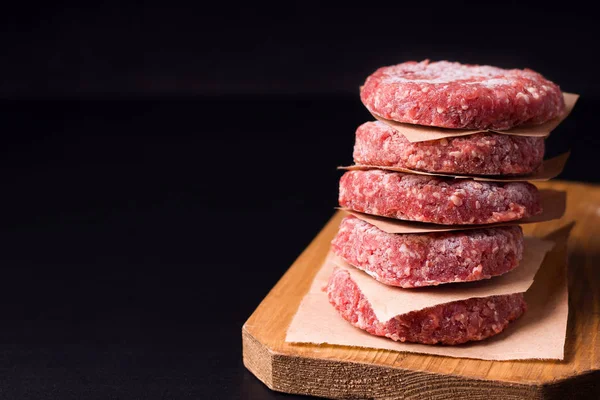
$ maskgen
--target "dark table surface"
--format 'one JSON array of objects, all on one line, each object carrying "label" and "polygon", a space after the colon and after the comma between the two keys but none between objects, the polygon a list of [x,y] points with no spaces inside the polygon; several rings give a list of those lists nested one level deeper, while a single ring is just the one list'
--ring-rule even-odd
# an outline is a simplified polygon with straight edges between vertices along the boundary
[{"label": "dark table surface", "polygon": [[[356,97],[328,96],[315,98],[290,97],[272,98],[238,97],[209,98],[30,101],[2,102],[4,139],[0,161],[2,227],[0,311],[0,398],[34,399],[187,398],[219,399],[298,398],[271,392],[243,367],[241,355],[241,326],[277,280],[330,217],[336,204],[339,173],[334,166],[351,162],[354,128],[369,117]],[[548,140],[549,156],[570,148],[574,151],[562,178],[590,182],[600,181],[594,164],[600,139],[591,122],[599,102],[583,98],[572,115]]]}]

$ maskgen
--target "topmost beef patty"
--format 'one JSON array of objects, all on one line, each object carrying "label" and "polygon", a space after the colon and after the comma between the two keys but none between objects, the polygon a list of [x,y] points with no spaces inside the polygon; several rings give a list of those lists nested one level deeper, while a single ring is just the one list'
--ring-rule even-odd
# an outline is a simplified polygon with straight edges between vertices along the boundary
[{"label": "topmost beef patty", "polygon": [[495,129],[502,130],[525,124],[540,124],[561,115],[564,110],[564,102],[562,94],[558,86],[532,70],[504,69],[490,66],[466,65],[444,61],[436,62],[417,62],[413,61],[381,68],[368,77],[361,91],[361,100],[371,112],[385,118],[405,123],[448,128],[475,129]]}]

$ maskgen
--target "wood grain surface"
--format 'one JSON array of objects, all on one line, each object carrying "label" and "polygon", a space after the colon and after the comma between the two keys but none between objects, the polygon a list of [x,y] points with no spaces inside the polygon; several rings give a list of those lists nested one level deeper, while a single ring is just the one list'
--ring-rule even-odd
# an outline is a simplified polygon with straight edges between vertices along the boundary
[{"label": "wood grain surface", "polygon": [[563,243],[563,257],[568,256],[569,302],[569,318],[564,361],[527,360],[523,361],[487,361],[328,345],[291,344],[284,341],[287,328],[302,298],[307,291],[328,250],[342,216],[341,212],[337,212],[271,291],[243,326],[242,335],[244,365],[272,390],[331,398],[407,399],[450,399],[466,397],[473,399],[541,399],[600,398],[600,186],[553,181],[535,184],[541,188],[549,188],[568,191],[567,212],[560,220],[524,226],[525,234],[542,237],[552,234],[556,240],[566,233],[571,222],[575,221],[567,243]]}]

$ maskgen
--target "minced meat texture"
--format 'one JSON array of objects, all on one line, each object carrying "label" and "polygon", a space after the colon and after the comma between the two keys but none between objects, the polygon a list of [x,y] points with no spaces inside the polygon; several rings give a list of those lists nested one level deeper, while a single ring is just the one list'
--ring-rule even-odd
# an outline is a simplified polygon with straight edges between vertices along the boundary
[{"label": "minced meat texture", "polygon": [[523,182],[500,183],[494,182],[479,182],[469,179],[453,179],[393,172],[373,169],[369,170],[348,171],[340,178],[339,193],[339,204],[352,210],[369,214],[398,219],[431,223],[460,225],[465,224],[486,224],[517,220],[541,213],[540,196],[536,187],[529,183]]},{"label": "minced meat texture", "polygon": [[517,267],[523,255],[523,234],[520,226],[515,226],[437,233],[411,234],[398,234],[388,233],[354,216],[347,216],[343,220],[335,237],[332,242],[332,251],[351,265],[364,271],[381,283],[404,288],[409,288],[438,285],[445,283],[475,281],[489,278],[503,274]]},{"label": "minced meat texture", "polygon": [[492,129],[503,130],[525,124],[540,124],[559,116],[564,112],[565,106],[563,96],[559,87],[538,73],[528,69],[503,69],[491,66],[467,65],[447,61],[427,62],[409,62],[380,68],[367,78],[361,91],[361,101],[373,114],[392,120],[405,123],[448,128],[475,129]]},{"label": "minced meat texture", "polygon": [[336,268],[330,278],[326,290],[329,301],[343,318],[356,327],[364,330],[371,334],[386,337],[395,341],[428,344],[456,345],[471,341],[479,341],[501,333],[510,323],[520,317],[527,309],[522,293],[468,299],[444,304],[396,316],[388,321],[379,321],[370,304],[346,270]]},{"label": "minced meat texture", "polygon": [[354,161],[358,164],[388,167],[397,167],[428,172],[467,175],[523,175],[535,172],[542,165],[545,149],[544,138],[488,133],[481,133],[465,136],[453,137],[436,140],[411,143],[399,132],[380,121],[363,123],[357,130],[354,151]]}]

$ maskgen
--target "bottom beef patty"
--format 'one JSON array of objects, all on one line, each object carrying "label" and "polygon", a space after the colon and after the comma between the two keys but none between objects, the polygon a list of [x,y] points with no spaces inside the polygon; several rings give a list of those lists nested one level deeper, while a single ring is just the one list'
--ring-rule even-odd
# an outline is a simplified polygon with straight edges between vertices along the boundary
[{"label": "bottom beef patty", "polygon": [[482,340],[500,333],[514,320],[520,317],[526,311],[526,304],[522,293],[469,299],[447,303],[397,316],[387,321],[379,321],[375,315],[371,306],[347,271],[343,269],[336,269],[331,276],[326,289],[329,301],[344,319],[356,327],[378,336],[383,336],[396,341],[417,343],[454,345],[472,341]]}]

